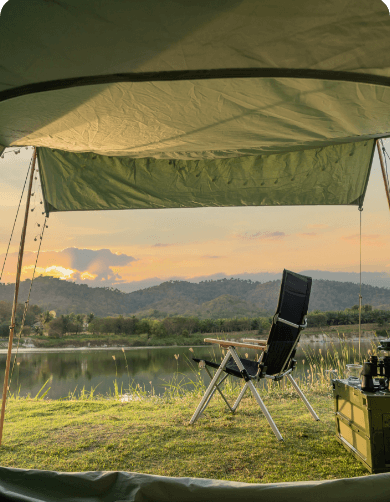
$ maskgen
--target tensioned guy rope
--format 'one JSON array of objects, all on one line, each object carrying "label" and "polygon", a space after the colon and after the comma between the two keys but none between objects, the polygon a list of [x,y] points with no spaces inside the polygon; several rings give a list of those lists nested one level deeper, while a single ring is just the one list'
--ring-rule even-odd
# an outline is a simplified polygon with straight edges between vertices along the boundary
[{"label": "tensioned guy rope", "polygon": [[25,181],[23,187],[16,214],[8,245],[5,256],[2,268],[0,275],[0,283],[1,281],[4,270],[7,258],[15,227],[20,208],[24,193],[25,188],[29,175],[33,160],[31,158],[30,162]]},{"label": "tensioned guy rope", "polygon": [[17,358],[20,341],[24,326],[28,308],[32,289],[33,282],[35,277],[36,269],[40,252],[41,247],[45,228],[48,228],[46,224],[48,216],[45,216],[45,221],[44,219],[43,227],[41,232],[39,245],[36,258],[29,290],[28,296],[25,305],[21,325],[17,339],[18,340],[11,371],[10,372],[8,387],[8,392],[10,395],[10,390],[13,373]]},{"label": "tensioned guy rope", "polygon": [[15,325],[16,312],[22,266],[26,233],[32,188],[37,153],[35,147],[33,155],[30,176],[28,190],[24,220],[19,249],[17,268],[15,283],[15,290],[12,310],[10,330],[8,345],[6,365],[3,388],[2,399],[0,422],[0,446],[1,442],[4,422],[6,401],[8,388],[8,381],[11,357],[12,347]]}]

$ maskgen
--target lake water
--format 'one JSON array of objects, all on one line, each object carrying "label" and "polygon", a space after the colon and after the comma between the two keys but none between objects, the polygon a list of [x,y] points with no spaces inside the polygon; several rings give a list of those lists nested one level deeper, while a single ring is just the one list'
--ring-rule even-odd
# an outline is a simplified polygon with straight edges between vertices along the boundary
[{"label": "lake water", "polygon": [[[180,372],[180,379],[187,382],[193,381],[198,367],[192,360],[192,356],[220,361],[222,353],[218,346],[193,347],[194,354],[186,347],[128,349],[124,352],[120,349],[91,350],[87,349],[70,351],[42,352],[35,351],[19,352],[11,382],[11,393],[19,392],[20,397],[30,394],[34,398],[46,381],[51,379],[45,388],[51,387],[46,398],[55,399],[64,398],[74,391],[76,397],[84,387],[87,392],[96,387],[96,393],[105,395],[114,392],[114,381],[117,381],[119,389],[123,388],[123,392],[127,392],[130,385],[149,391],[153,388],[156,394],[162,394],[176,372]],[[298,364],[294,374],[303,372],[303,359],[307,358],[307,351],[318,354],[320,349],[323,355],[330,348],[330,344],[317,342],[306,344],[298,349],[296,356]],[[0,374],[3,379],[6,362],[6,354],[3,350],[0,356]],[[371,342],[364,341],[361,345],[361,352],[364,356],[371,347]],[[255,352],[243,350],[241,356],[248,352],[249,358],[255,359]],[[349,342],[357,350],[357,342]]]}]

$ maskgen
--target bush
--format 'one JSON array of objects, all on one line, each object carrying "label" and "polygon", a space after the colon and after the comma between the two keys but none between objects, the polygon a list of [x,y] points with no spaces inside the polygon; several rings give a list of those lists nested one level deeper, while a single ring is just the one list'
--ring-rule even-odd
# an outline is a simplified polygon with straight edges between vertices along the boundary
[{"label": "bush", "polygon": [[48,336],[54,338],[59,338],[63,336],[66,332],[63,319],[63,315],[60,318],[54,319],[49,323]]},{"label": "bush", "polygon": [[258,334],[261,335],[262,335],[269,332],[272,324],[272,318],[266,318],[262,317],[264,318],[259,318],[259,323]]},{"label": "bush", "polygon": [[197,318],[193,317],[171,316],[166,318],[161,322],[164,327],[167,334],[170,335],[180,335],[184,329],[191,333],[195,332],[199,330],[199,321]]},{"label": "bush", "polygon": [[43,328],[40,326],[33,326],[33,333],[38,336],[42,336],[43,334]]},{"label": "bush", "polygon": [[70,316],[65,315],[61,315],[61,317],[54,319],[48,323],[48,336],[54,338],[58,338],[63,336],[67,333],[78,333],[82,330],[79,322],[73,322],[70,318]]},{"label": "bush", "polygon": [[8,321],[9,322],[4,322],[0,324],[0,337],[4,338],[9,336],[9,330],[10,332],[9,326],[10,322]]},{"label": "bush", "polygon": [[211,333],[215,331],[216,331],[215,326],[215,321],[211,319],[204,319],[199,321],[199,331],[202,333]]},{"label": "bush", "polygon": [[309,327],[320,327],[327,326],[327,317],[325,313],[311,313],[307,315],[308,328]]},{"label": "bush", "polygon": [[168,336],[167,335],[167,331],[164,325],[164,324],[159,321],[155,320],[154,320],[152,321],[151,322],[151,334],[154,336],[159,338]]},{"label": "bush", "polygon": [[231,332],[243,331],[247,331],[251,329],[251,320],[247,318],[236,318],[232,319],[228,319],[224,320],[223,327],[224,325],[224,331]]},{"label": "bush", "polygon": [[149,336],[151,333],[151,321],[148,319],[142,319],[142,320],[137,321],[135,329],[137,334],[146,334]]},{"label": "bush", "polygon": [[22,331],[22,335],[27,336],[29,336],[31,333],[31,327],[29,326],[24,326]]},{"label": "bush", "polygon": [[[118,317],[94,318],[89,324],[88,327],[89,331],[93,333],[105,334],[109,334],[113,333],[117,335],[120,334],[131,335],[136,334],[140,334],[139,326],[140,322],[135,316],[127,317],[120,316]],[[148,322],[141,321],[143,327],[148,327]]]},{"label": "bush", "polygon": [[94,334],[97,333],[100,333],[100,320],[102,320],[98,318],[94,318],[88,325],[88,331]]}]

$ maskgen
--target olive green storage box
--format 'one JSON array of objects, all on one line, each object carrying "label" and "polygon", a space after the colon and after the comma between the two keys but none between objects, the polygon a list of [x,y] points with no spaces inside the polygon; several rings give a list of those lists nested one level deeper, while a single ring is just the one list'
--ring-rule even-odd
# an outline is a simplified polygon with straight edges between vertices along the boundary
[{"label": "olive green storage box", "polygon": [[349,385],[347,380],[334,380],[333,386],[337,440],[359,460],[360,460],[371,473],[380,473],[390,471],[390,392],[373,393],[367,392]]}]

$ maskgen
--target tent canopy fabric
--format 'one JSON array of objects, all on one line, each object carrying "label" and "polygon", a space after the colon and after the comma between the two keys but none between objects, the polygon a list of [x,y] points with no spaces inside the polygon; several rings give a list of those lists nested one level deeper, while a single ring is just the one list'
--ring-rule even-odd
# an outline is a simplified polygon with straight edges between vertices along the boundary
[{"label": "tent canopy fabric", "polygon": [[[245,205],[334,204],[362,204],[372,161],[374,139],[390,136],[390,19],[387,7],[381,0],[196,0],[97,0],[8,0],[0,15],[0,148],[12,146],[37,146],[46,211]],[[389,474],[320,482],[261,485],[185,478],[179,479],[128,473],[61,473],[0,468],[0,494],[3,499],[55,501],[60,496],[68,500],[124,500],[165,502],[205,500],[322,501],[345,502],[363,500],[378,501],[390,498]]]},{"label": "tent canopy fabric", "polygon": [[[45,202],[48,211],[159,207],[194,207],[212,205],[356,204],[361,203],[372,158],[366,153],[352,168],[350,161],[343,162],[344,170],[333,164],[333,156],[352,148],[358,150],[373,139],[390,135],[390,16],[382,0],[276,0],[267,3],[256,0],[164,0],[126,1],[64,0],[50,3],[39,0],[9,0],[0,15],[0,146],[32,145],[41,148],[42,172],[50,182],[46,183]],[[75,202],[93,170],[107,179],[111,174],[116,193],[103,194],[88,184],[89,200]],[[291,195],[278,184],[269,188],[269,180],[305,173],[311,165],[308,183],[292,184]],[[132,184],[134,169],[139,173],[139,183]],[[191,179],[201,170],[202,174],[190,188]],[[249,187],[240,186],[246,175]],[[177,168],[187,175],[177,176]]]},{"label": "tent canopy fabric", "polygon": [[72,473],[18,469],[0,467],[0,495],[3,500],[11,500],[15,502],[56,502],[60,499],[70,502],[117,502],[125,500],[129,502],[188,502],[211,501],[236,502],[241,499],[250,502],[311,502],[315,500],[319,502],[331,501],[336,502],[382,502],[390,499],[390,474],[380,474],[346,479],[303,482],[262,484],[222,481],[197,478],[172,478],[128,472],[92,472]]},{"label": "tent canopy fabric", "polygon": [[322,204],[347,205],[362,205],[368,179],[375,144],[373,140],[362,142],[330,146],[323,148],[272,155],[220,159],[211,161],[199,160],[185,161],[181,160],[141,159],[99,156],[92,153],[75,153],[43,148],[37,150],[46,212],[89,210],[167,208],[221,206],[303,205]]},{"label": "tent canopy fabric", "polygon": [[139,158],[212,159],[264,153],[274,153],[355,141],[388,135],[390,131],[390,16],[382,0],[331,0],[326,2],[307,0],[276,0],[271,3],[254,0],[204,0],[193,2],[186,0],[147,0],[140,2],[77,0],[64,0],[60,3],[35,0],[8,0],[0,17],[0,142],[3,146],[34,145],[70,151]]}]

